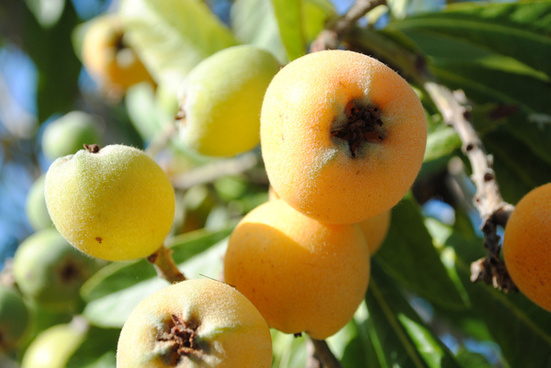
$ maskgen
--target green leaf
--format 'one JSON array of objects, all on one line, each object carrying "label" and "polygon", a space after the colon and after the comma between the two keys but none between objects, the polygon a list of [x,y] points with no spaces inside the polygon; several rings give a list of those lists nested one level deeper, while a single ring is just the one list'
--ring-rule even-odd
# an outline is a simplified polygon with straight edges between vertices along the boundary
[{"label": "green leaf", "polygon": [[282,65],[288,62],[287,54],[279,33],[279,27],[272,7],[271,0],[236,0],[232,6],[230,16],[232,29],[237,37],[241,42],[251,44],[266,49],[274,54]]},{"label": "green leaf", "polygon": [[427,145],[424,160],[426,162],[435,160],[441,157],[449,155],[454,152],[461,147],[461,140],[453,128],[447,127],[442,128],[429,134],[427,141]]},{"label": "green leaf", "polygon": [[[137,261],[113,263],[103,268],[86,282],[81,289],[82,296],[87,303],[83,314],[95,325],[103,327],[122,327],[128,316],[137,304],[146,297],[168,285],[165,280],[158,278],[152,265],[142,259]],[[217,279],[222,271],[222,255],[227,245],[223,241],[231,231],[231,227],[215,232],[200,230],[175,237],[169,240],[166,245],[173,250],[172,256],[175,262],[187,278],[211,277]]]},{"label": "green leaf", "polygon": [[494,156],[494,168],[497,180],[500,186],[501,193],[505,200],[514,204],[518,202],[522,196],[535,187],[546,183],[551,182],[551,165],[534,154],[530,145],[525,144],[513,134],[500,130],[484,136],[483,143],[488,151]]},{"label": "green leaf", "polygon": [[[452,247],[457,255],[455,265],[471,301],[473,310],[484,322],[496,343],[500,346],[502,353],[510,367],[547,367],[551,362],[551,314],[533,304],[520,293],[512,293],[506,294],[497,290],[490,285],[479,283],[473,284],[470,280],[470,264],[478,258],[483,248],[482,240],[474,237],[467,237],[457,231],[452,230],[449,236],[445,241],[447,246]],[[476,253],[475,249],[481,250]]]},{"label": "green leaf", "polygon": [[177,93],[181,90],[183,81],[192,68],[205,58],[220,50],[238,43],[231,32],[210,10],[202,1],[194,0],[122,0],[120,9],[130,42],[135,48],[146,66],[157,82],[165,85],[165,87]]},{"label": "green leaf", "polygon": [[451,308],[460,309],[466,306],[458,287],[458,283],[452,279],[453,275],[449,273],[442,262],[440,254],[434,246],[430,235],[425,227],[422,216],[419,209],[412,199],[406,198],[392,209],[392,219],[390,228],[384,243],[374,257],[385,270],[390,275],[399,283],[419,295],[433,302],[445,305]]},{"label": "green leaf", "polygon": [[302,18],[301,14],[303,10],[303,1],[291,0],[272,0],[272,4],[279,28],[279,32],[287,53],[287,57],[291,61],[305,54],[306,50],[306,40],[302,23]]},{"label": "green leaf", "polygon": [[116,368],[116,352],[115,352],[120,331],[119,329],[105,329],[91,326],[88,331],[84,341],[69,360],[66,367],[69,368]]},{"label": "green leaf", "polygon": [[372,276],[366,297],[370,320],[372,321],[376,335],[371,338],[377,339],[382,351],[379,364],[383,367],[432,367],[436,368],[449,367],[459,367],[452,354],[423,321],[398,289],[394,281],[387,276],[376,260],[372,268]]},{"label": "green leaf", "polygon": [[406,33],[412,30],[428,33],[443,34],[479,45],[496,53],[516,59],[536,70],[543,71],[549,78],[551,74],[551,65],[546,55],[551,55],[551,40],[545,34],[551,30],[551,18],[548,14],[551,10],[551,2],[547,1],[540,2],[523,2],[511,4],[475,4],[471,3],[450,7],[445,11],[410,17],[390,24],[389,28],[398,29]]}]

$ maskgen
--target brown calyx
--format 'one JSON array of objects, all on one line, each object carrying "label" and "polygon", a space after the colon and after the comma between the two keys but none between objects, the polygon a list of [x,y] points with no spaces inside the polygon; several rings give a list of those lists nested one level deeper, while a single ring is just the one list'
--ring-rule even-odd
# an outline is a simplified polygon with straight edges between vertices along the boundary
[{"label": "brown calyx", "polygon": [[156,340],[160,342],[167,342],[170,347],[170,351],[166,357],[166,361],[169,366],[176,367],[184,356],[197,356],[201,353],[198,345],[195,340],[196,338],[196,334],[197,324],[192,321],[187,322],[172,313],[171,318],[168,324],[169,330],[162,333]]},{"label": "brown calyx", "polygon": [[365,143],[377,143],[382,142],[385,138],[385,132],[383,128],[383,122],[380,117],[379,109],[375,106],[362,106],[359,102],[351,101],[347,107],[346,112],[346,120],[345,124],[340,126],[336,129],[331,131],[331,136],[347,141],[351,158],[356,158],[359,150],[363,147]]},{"label": "brown calyx", "polygon": [[85,150],[91,153],[97,153],[99,152],[101,148],[100,146],[96,144],[92,144],[88,145],[89,144],[85,144],[83,145]]},{"label": "brown calyx", "polygon": [[59,271],[59,274],[63,282],[69,283],[79,279],[81,277],[81,273],[79,265],[71,259],[69,259],[63,265]]}]

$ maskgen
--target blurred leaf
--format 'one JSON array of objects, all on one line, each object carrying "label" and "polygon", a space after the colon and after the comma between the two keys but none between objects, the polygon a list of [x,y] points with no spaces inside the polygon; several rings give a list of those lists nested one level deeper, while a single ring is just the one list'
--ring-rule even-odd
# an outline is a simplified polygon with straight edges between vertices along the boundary
[{"label": "blurred leaf", "polygon": [[482,46],[496,53],[513,58],[535,69],[544,72],[547,76],[551,76],[551,64],[545,55],[551,55],[551,39],[544,34],[551,32],[551,24],[549,13],[551,9],[551,1],[527,1],[510,4],[477,4],[471,3],[448,7],[445,11],[410,17],[390,24],[389,27],[408,33],[413,30],[419,32],[446,35]]},{"label": "blurred leaf", "polygon": [[372,276],[366,297],[369,314],[369,318],[373,324],[378,342],[382,349],[382,353],[379,364],[383,367],[432,367],[436,368],[449,367],[459,367],[452,354],[436,336],[412,308],[409,302],[398,290],[395,283],[385,273],[376,260],[372,265]]},{"label": "blurred leaf", "polygon": [[[168,286],[166,281],[157,277],[154,267],[144,259],[138,261],[113,263],[105,267],[97,273],[83,285],[81,292],[82,296],[88,302],[83,314],[94,324],[103,327],[122,327],[129,314],[139,302],[156,291]],[[215,232],[208,232],[200,230],[170,239],[167,244],[173,251],[172,255],[175,262],[187,278],[211,277],[217,279],[222,271],[222,255],[226,246],[225,242],[220,242],[231,233],[231,227]]]},{"label": "blurred leaf", "polygon": [[279,27],[280,36],[286,50],[288,58],[291,61],[305,54],[306,50],[306,41],[302,24],[301,11],[302,13],[303,0],[272,0],[272,4]]},{"label": "blurred leaf", "polygon": [[104,329],[92,326],[91,326],[88,331],[84,341],[69,360],[67,364],[66,368],[116,368],[116,349],[118,338],[120,333],[120,329]]},{"label": "blurred leaf", "polygon": [[271,0],[235,0],[231,10],[231,26],[236,36],[241,42],[251,44],[266,49],[274,54],[282,65],[288,62],[287,54],[280,35],[277,21],[272,7]]},{"label": "blurred leaf", "polygon": [[78,22],[78,18],[70,0],[63,9],[61,16],[57,22],[47,29],[43,28],[32,14],[25,12],[25,30],[24,34],[25,50],[32,59],[38,71],[37,99],[38,115],[39,122],[43,122],[53,114],[58,113],[64,113],[72,109],[73,104],[78,94],[78,76],[80,72],[81,65],[74,53],[71,37],[71,32]]},{"label": "blurred leaf", "polygon": [[461,147],[461,140],[453,128],[445,127],[429,134],[427,141],[427,145],[424,160],[425,162],[435,160],[443,156],[449,155]]},{"label": "blurred leaf", "polygon": [[458,289],[458,285],[453,281],[441,260],[440,255],[434,246],[430,235],[425,227],[422,216],[419,209],[412,199],[406,198],[392,209],[392,220],[388,235],[381,247],[374,257],[385,270],[390,275],[399,283],[421,296],[433,302],[445,305],[451,308],[460,309],[465,307],[465,303]]},{"label": "blurred leaf", "polygon": [[66,0],[25,0],[27,5],[43,28],[48,28],[54,25],[60,18],[63,12],[65,6]]},{"label": "blurred leaf", "polygon": [[194,0],[121,0],[120,12],[127,29],[129,40],[157,82],[165,85],[165,87],[176,93],[180,92],[183,81],[192,68],[205,58],[221,49],[238,44],[231,32],[211,11],[202,1]]}]

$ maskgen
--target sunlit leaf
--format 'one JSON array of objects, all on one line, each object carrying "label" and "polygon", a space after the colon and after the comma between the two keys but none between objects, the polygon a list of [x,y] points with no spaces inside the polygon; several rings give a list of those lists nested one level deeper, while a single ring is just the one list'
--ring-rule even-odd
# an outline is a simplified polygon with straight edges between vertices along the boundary
[{"label": "sunlit leaf", "polygon": [[130,42],[135,48],[150,72],[157,82],[164,84],[166,88],[176,92],[181,90],[183,81],[192,68],[205,58],[222,49],[237,44],[237,41],[231,32],[211,11],[202,1],[194,0],[122,0],[120,9]]}]

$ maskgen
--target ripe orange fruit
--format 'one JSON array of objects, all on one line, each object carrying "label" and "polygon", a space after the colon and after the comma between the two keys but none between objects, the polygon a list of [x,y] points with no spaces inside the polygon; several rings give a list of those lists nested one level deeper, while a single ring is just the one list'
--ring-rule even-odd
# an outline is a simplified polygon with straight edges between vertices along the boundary
[{"label": "ripe orange fruit", "polygon": [[503,239],[503,251],[505,264],[512,279],[521,292],[536,304],[551,312],[551,182],[532,190],[519,201],[507,222]]},{"label": "ripe orange fruit", "polygon": [[309,54],[293,61],[276,74],[266,92],[261,113],[261,141],[262,153],[270,183],[281,198],[306,215],[326,223],[358,223],[390,209],[406,194],[420,170],[426,145],[427,129],[425,113],[418,97],[406,81],[390,68],[375,59],[356,52],[340,50],[329,50]]},{"label": "ripe orange fruit", "polygon": [[366,292],[370,273],[370,255],[365,239],[357,225],[350,224],[340,225],[323,224],[295,210],[280,198],[264,203],[247,214],[231,233],[225,258],[225,281],[244,294],[258,309],[270,326],[285,333],[298,333],[305,332],[315,339],[325,339],[340,330],[354,315]]},{"label": "ripe orange fruit", "polygon": [[384,241],[388,232],[390,226],[391,218],[391,210],[384,212],[381,214],[364,221],[358,224],[360,228],[366,239],[370,252],[372,257],[378,250]]}]

